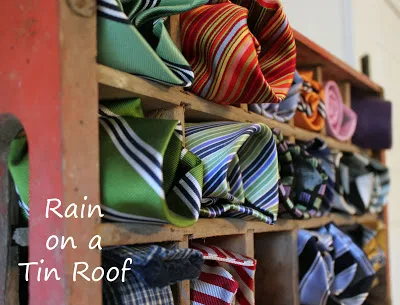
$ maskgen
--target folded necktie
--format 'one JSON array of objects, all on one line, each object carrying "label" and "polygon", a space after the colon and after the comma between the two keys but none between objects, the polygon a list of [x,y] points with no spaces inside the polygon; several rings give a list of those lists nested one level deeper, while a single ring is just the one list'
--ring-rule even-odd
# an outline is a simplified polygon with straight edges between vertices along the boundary
[{"label": "folded necktie", "polygon": [[327,117],[326,119],[327,123],[327,134],[341,141],[345,141],[351,139],[355,131],[357,124],[357,114],[343,103],[342,96],[339,88],[335,81],[329,81],[324,84],[325,98],[326,109]]},{"label": "folded necktie", "polygon": [[325,194],[328,177],[317,160],[305,151],[304,149],[297,145],[287,143],[278,129],[273,129],[278,152],[280,177],[279,192],[280,199],[279,216],[285,218],[307,219],[313,217],[317,217],[322,215],[321,207],[322,199]]},{"label": "folded necktie", "polygon": [[313,72],[299,72],[303,80],[300,97],[298,105],[297,111],[294,117],[294,121],[295,125],[301,128],[313,131],[319,131],[325,126],[325,122],[326,114],[324,100],[324,91],[321,84],[313,79]]},{"label": "folded necktie", "polygon": [[292,82],[296,61],[296,49],[292,31],[280,1],[244,0],[236,0],[232,2],[225,0],[216,0],[181,15],[182,43],[182,50],[191,65],[196,77],[191,90],[202,97],[220,104],[257,103],[278,103],[284,100]]},{"label": "folded necktie", "polygon": [[154,245],[145,245],[143,246],[127,246],[104,248],[102,251],[102,264],[106,274],[111,268],[115,267],[121,270],[127,259],[132,259],[132,263],[127,263],[126,267],[132,270],[126,272],[124,282],[121,275],[114,281],[103,280],[103,303],[106,305],[140,305],[144,304],[153,305],[173,305],[174,302],[170,285],[180,281],[196,279],[199,276],[203,260],[201,252],[193,249],[188,249],[170,250]]},{"label": "folded necktie", "polygon": [[264,124],[225,122],[212,122],[208,123],[202,123],[186,124],[186,147],[203,161],[204,167],[203,196],[200,216],[210,218],[219,216],[230,217],[236,217],[246,219],[258,219],[271,224],[276,221],[278,209],[278,162],[275,142],[270,129]]},{"label": "folded necktie", "polygon": [[369,148],[374,150],[389,149],[392,145],[392,106],[391,102],[384,101],[376,97],[360,98],[352,97],[352,108],[357,115],[358,119],[356,129],[352,139],[352,142],[357,145],[364,148]]},{"label": "folded necktie", "polygon": [[[182,148],[182,127],[178,121],[149,119],[143,118],[139,99],[130,99],[107,102],[100,106],[100,174],[102,209],[106,219],[127,222],[164,223],[171,223],[178,226],[190,226],[198,219],[199,213],[203,174],[203,166],[201,160],[187,150]],[[26,137],[15,139],[12,144],[9,162],[9,167],[20,195],[22,205],[27,207],[28,199],[28,158]]]},{"label": "folded necktie", "polygon": [[333,237],[329,234],[320,234],[316,232],[303,230],[298,230],[298,246],[299,268],[299,280],[300,300],[301,304],[312,305],[317,305],[326,304],[331,291],[331,287],[334,280],[334,261],[330,253],[333,251]]},{"label": "folded necktie", "polygon": [[181,0],[173,1],[161,0],[147,1],[141,0],[137,1],[129,0],[98,0],[97,36],[98,46],[98,61],[113,68],[171,85],[186,86],[191,86],[194,76],[190,66],[172,40],[164,24],[166,17],[188,11],[208,2],[204,0]]},{"label": "folded necktie", "polygon": [[201,274],[198,280],[191,281],[191,300],[193,305],[197,304],[212,305],[225,305],[229,304],[242,305],[255,305],[255,300],[254,291],[255,285],[254,280],[256,268],[256,260],[242,255],[225,250],[215,246],[208,246],[197,244],[192,244],[192,248],[199,250],[203,254],[204,262]]},{"label": "folded necktie", "polygon": [[303,80],[300,75],[296,70],[295,72],[293,82],[287,95],[285,99],[281,103],[277,104],[266,104],[268,103],[260,104],[252,104],[248,106],[249,110],[262,115],[268,118],[274,119],[281,122],[287,122],[292,119],[296,112],[297,107],[298,107]]},{"label": "folded necktie", "polygon": [[377,213],[381,211],[386,203],[390,185],[389,174],[388,169],[382,163],[375,159],[370,158],[357,153],[344,153],[340,163],[340,177],[344,192],[345,198],[348,202],[356,207],[358,213],[363,213],[368,212]]},{"label": "folded necktie", "polygon": [[328,234],[333,237],[333,244],[334,250],[331,254],[334,260],[334,271],[335,275],[333,283],[331,287],[331,295],[327,304],[339,304],[360,305],[364,303],[372,286],[375,276],[375,272],[371,264],[363,251],[353,242],[351,238],[333,224],[331,223],[318,230],[319,234],[327,235]]}]

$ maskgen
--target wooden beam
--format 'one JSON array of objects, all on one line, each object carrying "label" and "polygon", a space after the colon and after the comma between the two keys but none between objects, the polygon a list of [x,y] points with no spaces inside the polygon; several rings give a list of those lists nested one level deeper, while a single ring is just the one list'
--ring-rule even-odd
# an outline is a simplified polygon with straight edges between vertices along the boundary
[{"label": "wooden beam", "polygon": [[[185,280],[178,283],[172,287],[173,292],[174,302],[177,305],[189,305],[191,304],[190,297],[190,282],[189,280]],[[183,240],[179,242],[176,243],[178,249],[186,248],[189,248],[188,236],[185,236]]]}]

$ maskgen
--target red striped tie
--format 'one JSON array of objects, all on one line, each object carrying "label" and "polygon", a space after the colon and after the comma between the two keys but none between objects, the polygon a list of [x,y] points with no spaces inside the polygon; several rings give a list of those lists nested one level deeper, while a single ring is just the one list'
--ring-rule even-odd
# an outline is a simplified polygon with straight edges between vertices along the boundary
[{"label": "red striped tie", "polygon": [[248,305],[255,305],[254,292],[254,280],[256,265],[256,260],[242,255],[230,252],[214,246],[207,246],[193,243],[192,247],[202,252],[205,261],[199,279],[191,282],[191,297],[192,305],[204,304],[209,305],[231,304]]}]

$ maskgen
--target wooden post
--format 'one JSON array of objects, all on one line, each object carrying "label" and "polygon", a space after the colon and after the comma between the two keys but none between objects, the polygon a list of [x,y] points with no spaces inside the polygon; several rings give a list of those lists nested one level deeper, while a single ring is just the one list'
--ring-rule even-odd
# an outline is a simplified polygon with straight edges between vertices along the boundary
[{"label": "wooden post", "polygon": [[[343,82],[338,84],[341,92],[344,105],[345,105],[351,109],[351,84],[348,82]],[[351,143],[351,139],[348,140],[347,143]]]},{"label": "wooden post", "polygon": [[[74,283],[72,275],[75,262],[87,262],[90,266],[88,273],[100,264],[100,252],[88,249],[88,243],[99,221],[96,217],[81,219],[61,218],[51,214],[47,220],[45,214],[47,199],[58,198],[62,203],[59,210],[61,214],[68,204],[75,202],[80,209],[86,195],[91,204],[100,204],[99,191],[98,122],[98,100],[96,70],[96,4],[95,0],[75,1],[37,1],[33,4],[28,1],[18,0],[14,2],[4,1],[0,4],[1,11],[6,12],[0,22],[0,47],[2,51],[0,58],[0,87],[3,97],[0,103],[0,113],[10,113],[16,116],[24,126],[29,142],[30,210],[29,233],[29,262],[45,261],[40,267],[56,268],[60,281],[53,276],[47,281],[35,281],[38,268],[32,268],[29,283],[30,305],[102,304],[101,282],[87,281],[79,278]],[[66,247],[63,251],[59,248],[52,251],[46,249],[46,241],[50,235],[73,237],[77,248]],[[3,154],[0,169],[0,186],[2,190],[8,188],[7,166]],[[4,292],[0,291],[0,305],[15,305],[12,301],[3,300]],[[5,196],[1,195],[1,208],[9,204],[7,192]],[[0,126],[8,128],[4,121]]]},{"label": "wooden post", "polygon": [[[174,300],[176,305],[189,305],[191,304],[190,297],[190,282],[191,281],[187,280],[178,283],[172,287],[173,295]],[[177,247],[178,248],[182,249],[183,248],[189,248],[188,236],[185,236],[184,240],[176,243]]]},{"label": "wooden post", "polygon": [[180,51],[182,49],[181,44],[181,38],[180,19],[180,15],[174,15],[169,17],[169,33],[173,41]]},{"label": "wooden post", "polygon": [[255,258],[257,259],[256,284],[256,304],[281,305],[296,305],[300,304],[299,298],[298,275],[297,238],[297,230],[292,231],[272,233],[265,234],[265,233],[256,234],[254,239],[255,247]]}]

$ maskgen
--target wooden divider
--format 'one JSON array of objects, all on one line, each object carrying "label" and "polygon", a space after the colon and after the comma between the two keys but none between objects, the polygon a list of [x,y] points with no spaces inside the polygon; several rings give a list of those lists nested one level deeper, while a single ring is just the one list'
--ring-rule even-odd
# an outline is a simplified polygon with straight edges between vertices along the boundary
[{"label": "wooden divider", "polygon": [[293,230],[285,232],[267,233],[256,234],[254,238],[255,256],[257,260],[256,283],[256,304],[281,305],[296,305],[300,304],[299,298],[298,275],[297,238],[297,230]]},{"label": "wooden divider", "polygon": [[[172,289],[173,293],[174,301],[176,305],[189,305],[191,304],[190,299],[190,283],[189,279],[184,281],[180,282],[173,286]],[[185,236],[184,240],[181,241],[176,243],[177,248],[181,248],[180,249],[189,247],[189,243],[188,236]]]}]

